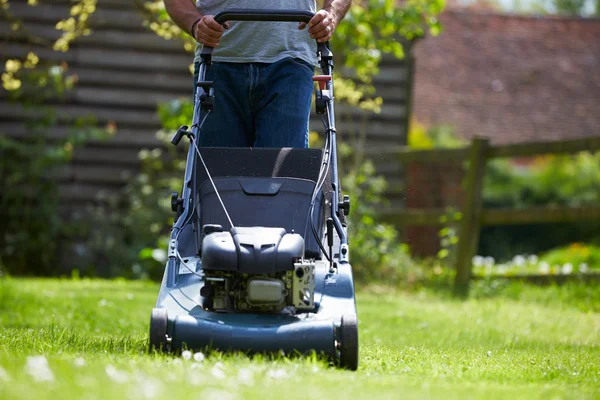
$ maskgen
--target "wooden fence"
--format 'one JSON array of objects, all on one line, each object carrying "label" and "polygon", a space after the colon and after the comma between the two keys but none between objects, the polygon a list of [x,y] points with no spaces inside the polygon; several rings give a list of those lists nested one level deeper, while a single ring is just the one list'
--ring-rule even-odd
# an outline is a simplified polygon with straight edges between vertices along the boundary
[{"label": "wooden fence", "polygon": [[[600,219],[600,205],[575,207],[556,207],[552,206],[521,209],[484,209],[482,197],[483,191],[483,182],[487,161],[495,158],[528,157],[546,154],[569,154],[585,151],[600,151],[600,137],[596,137],[559,141],[490,146],[488,138],[477,137],[472,140],[470,146],[454,149],[428,150],[412,150],[406,147],[400,147],[388,149],[367,150],[367,156],[385,160],[395,160],[405,163],[413,161],[440,163],[454,161],[468,161],[465,192],[459,231],[459,240],[455,262],[455,276],[454,291],[457,296],[467,296],[472,274],[472,260],[478,245],[481,225],[500,225],[563,222],[570,222],[584,220]],[[418,225],[440,225],[440,219],[448,213],[445,209],[406,209],[391,208],[382,213],[387,220],[399,226]]]}]

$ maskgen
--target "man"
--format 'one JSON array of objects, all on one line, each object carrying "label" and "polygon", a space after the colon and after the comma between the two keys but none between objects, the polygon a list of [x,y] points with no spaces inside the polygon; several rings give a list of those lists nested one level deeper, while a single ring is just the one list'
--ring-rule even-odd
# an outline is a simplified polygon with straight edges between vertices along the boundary
[{"label": "man", "polygon": [[206,80],[215,81],[215,108],[207,118],[198,141],[200,146],[223,147],[308,147],[308,130],[311,100],[314,86],[312,79],[316,62],[316,42],[327,42],[350,7],[351,0],[325,0],[323,9],[319,10],[309,22],[306,30],[306,23],[273,22],[229,21],[222,26],[214,20],[214,14],[229,9],[289,9],[316,12],[316,0],[198,0],[196,7],[191,0],[164,0],[165,7],[172,20],[182,29],[192,35],[198,43],[195,60],[195,82],[197,78],[202,44],[213,47],[212,65],[207,71]]}]

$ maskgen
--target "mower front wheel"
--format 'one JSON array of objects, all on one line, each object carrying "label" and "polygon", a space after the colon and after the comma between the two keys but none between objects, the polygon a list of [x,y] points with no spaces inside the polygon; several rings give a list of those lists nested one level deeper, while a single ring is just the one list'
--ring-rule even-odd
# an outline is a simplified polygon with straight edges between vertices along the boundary
[{"label": "mower front wheel", "polygon": [[168,319],[167,310],[163,308],[154,308],[151,314],[150,329],[149,333],[150,335],[149,340],[150,344],[149,349],[150,351],[165,352],[167,351],[167,333]]},{"label": "mower front wheel", "polygon": [[342,315],[340,330],[340,337],[341,341],[340,350],[340,365],[342,368],[354,371],[358,368],[359,355],[358,334],[358,324],[356,315]]}]

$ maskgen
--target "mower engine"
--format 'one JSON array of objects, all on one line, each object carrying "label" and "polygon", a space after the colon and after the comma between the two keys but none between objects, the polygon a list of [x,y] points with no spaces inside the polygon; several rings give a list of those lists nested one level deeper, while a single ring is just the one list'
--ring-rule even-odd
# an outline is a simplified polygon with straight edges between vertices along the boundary
[{"label": "mower engine", "polygon": [[314,260],[304,260],[304,240],[301,235],[286,232],[284,228],[242,227],[232,228],[230,232],[224,232],[219,225],[204,226],[205,236],[202,243],[202,267],[205,278],[205,284],[201,290],[201,294],[206,300],[205,307],[211,311],[230,312],[278,313],[287,308],[297,311],[314,310],[315,270]]}]

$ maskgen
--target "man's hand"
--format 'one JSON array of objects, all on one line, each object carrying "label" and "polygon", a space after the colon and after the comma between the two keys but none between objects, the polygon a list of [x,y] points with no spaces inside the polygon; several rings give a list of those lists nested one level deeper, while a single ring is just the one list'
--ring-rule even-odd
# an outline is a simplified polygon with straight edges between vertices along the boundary
[{"label": "man's hand", "polygon": [[214,47],[218,47],[220,39],[225,29],[229,29],[229,24],[227,21],[223,26],[216,21],[212,15],[204,15],[200,20],[195,26],[194,31],[194,38],[200,43],[207,46]]},{"label": "man's hand", "polygon": [[[309,28],[308,31],[311,37],[321,43],[329,41],[333,34],[338,22],[334,15],[330,11],[324,10],[319,10],[308,23]],[[301,30],[306,27],[306,23],[300,23],[298,28]]]}]

